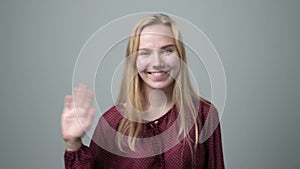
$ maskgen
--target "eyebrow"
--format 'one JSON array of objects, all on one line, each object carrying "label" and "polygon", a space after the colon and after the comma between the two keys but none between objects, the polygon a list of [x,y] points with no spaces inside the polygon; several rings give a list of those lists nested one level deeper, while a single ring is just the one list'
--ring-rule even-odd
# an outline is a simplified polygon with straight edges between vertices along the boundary
[{"label": "eyebrow", "polygon": [[[171,47],[175,47],[175,45],[173,44],[169,44],[165,45],[159,48],[161,49],[165,49]],[[152,50],[149,48],[139,48],[141,49],[137,49],[140,50]]]}]

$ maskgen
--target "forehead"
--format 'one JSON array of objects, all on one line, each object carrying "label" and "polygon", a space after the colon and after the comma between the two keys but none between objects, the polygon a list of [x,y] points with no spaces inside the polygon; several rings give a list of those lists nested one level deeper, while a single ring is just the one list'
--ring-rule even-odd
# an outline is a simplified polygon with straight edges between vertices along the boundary
[{"label": "forehead", "polygon": [[158,24],[157,25],[153,25],[145,27],[142,31],[141,33],[140,40],[139,48],[159,48],[165,45],[174,44],[174,40],[172,31],[171,31],[170,27],[164,25]]}]

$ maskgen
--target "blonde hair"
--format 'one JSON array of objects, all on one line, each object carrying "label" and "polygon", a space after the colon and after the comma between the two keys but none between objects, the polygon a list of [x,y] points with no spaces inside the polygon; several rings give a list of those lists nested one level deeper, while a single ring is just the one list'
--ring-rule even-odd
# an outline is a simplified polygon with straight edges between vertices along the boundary
[{"label": "blonde hair", "polygon": [[198,110],[199,110],[197,106],[201,97],[199,97],[193,89],[190,80],[186,64],[186,55],[184,46],[180,32],[174,20],[173,20],[168,16],[164,14],[154,14],[141,19],[134,28],[132,34],[129,39],[126,52],[126,61],[124,73],[117,103],[119,105],[126,105],[124,112],[127,118],[123,118],[120,122],[117,130],[121,133],[117,135],[116,143],[121,151],[123,145],[127,144],[124,136],[128,136],[127,143],[130,149],[134,151],[136,139],[141,135],[142,129],[141,117],[139,114],[145,109],[144,100],[145,102],[144,94],[141,89],[143,81],[139,76],[136,69],[136,65],[135,65],[137,56],[135,54],[139,49],[139,45],[140,35],[143,29],[148,26],[157,24],[161,24],[169,27],[173,34],[175,46],[182,64],[181,65],[179,74],[174,83],[172,99],[179,113],[180,123],[178,134],[178,136],[182,134],[187,137],[188,142],[191,148],[192,141],[189,135],[190,129],[189,124],[186,123],[192,121],[195,126],[195,149],[199,139],[199,125],[197,122]]}]

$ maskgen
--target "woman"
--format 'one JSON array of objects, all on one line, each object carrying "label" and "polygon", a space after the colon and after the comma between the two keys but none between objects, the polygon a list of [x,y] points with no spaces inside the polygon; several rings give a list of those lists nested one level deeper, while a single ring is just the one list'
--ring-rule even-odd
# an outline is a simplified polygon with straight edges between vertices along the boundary
[{"label": "woman", "polygon": [[[92,107],[93,93],[85,84],[74,89],[74,96],[65,96],[65,104],[62,116],[62,133],[66,145],[65,160],[65,168],[103,169],[116,168],[120,169],[131,168],[166,168],[175,169],[179,168],[220,169],[224,168],[221,139],[220,125],[206,129],[202,127],[209,113],[214,113],[213,120],[209,119],[212,126],[218,122],[217,110],[207,101],[198,96],[193,89],[188,74],[185,51],[181,36],[174,20],[163,13],[144,17],[136,26],[128,42],[126,57],[126,64],[117,104],[110,109],[100,118],[89,147],[82,144],[81,139],[91,124],[96,110]],[[213,133],[202,143],[199,137],[201,132]],[[78,121],[82,122],[81,126]]]}]

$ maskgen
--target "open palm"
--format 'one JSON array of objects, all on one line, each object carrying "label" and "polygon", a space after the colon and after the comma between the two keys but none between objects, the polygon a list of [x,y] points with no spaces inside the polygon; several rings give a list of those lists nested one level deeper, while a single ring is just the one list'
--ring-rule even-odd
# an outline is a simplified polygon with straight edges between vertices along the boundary
[{"label": "open palm", "polygon": [[66,95],[65,98],[64,106],[62,115],[61,119],[62,131],[63,138],[65,141],[72,140],[81,139],[89,128],[91,126],[96,109],[92,107],[94,95],[92,90],[88,89],[86,85],[82,84],[78,86],[80,87],[74,88],[73,96],[71,95]]}]

